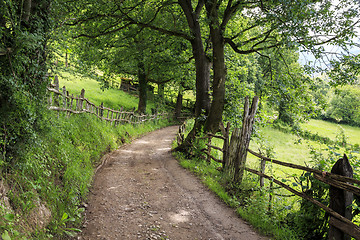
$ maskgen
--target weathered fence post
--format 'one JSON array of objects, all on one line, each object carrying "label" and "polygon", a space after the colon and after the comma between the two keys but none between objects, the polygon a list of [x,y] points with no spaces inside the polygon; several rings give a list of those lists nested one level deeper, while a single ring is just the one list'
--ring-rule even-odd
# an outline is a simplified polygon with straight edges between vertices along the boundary
[{"label": "weathered fence post", "polygon": [[83,104],[85,91],[86,90],[82,89],[80,95],[79,106],[79,110],[82,111],[83,109]]},{"label": "weathered fence post", "polygon": [[212,138],[209,134],[207,137],[207,155],[206,160],[209,164],[211,161],[211,156],[210,158],[211,152],[211,142]]},{"label": "weathered fence post", "polygon": [[[265,173],[266,162],[263,158],[260,163],[260,171],[261,173]],[[264,187],[264,178],[262,175],[260,178],[260,186],[261,188]]]},{"label": "weathered fence post", "polygon": [[240,146],[239,144],[237,155],[235,159],[235,164],[234,181],[240,183],[242,182],[243,175],[246,162],[247,154],[247,150],[249,146],[251,134],[255,116],[257,109],[259,99],[256,95],[253,99],[252,104],[250,110],[249,107],[249,99],[250,98],[246,97],[244,106],[243,123],[240,138]]},{"label": "weathered fence post", "polygon": [[63,100],[63,108],[66,109],[67,109],[67,101],[66,92],[66,88],[64,85],[62,91],[63,89],[63,96],[62,94]]},{"label": "weathered fence post", "polygon": [[233,179],[235,166],[237,161],[236,160],[238,154],[238,150],[240,142],[240,132],[239,128],[235,128],[233,132],[230,140],[229,149],[229,154],[228,161],[225,162],[225,170]]},{"label": "weathered fence post", "polygon": [[[329,207],[341,215],[350,220],[352,220],[352,209],[350,206],[353,200],[353,193],[347,191],[333,186],[330,186],[329,194],[330,198],[330,203]],[[352,238],[343,232],[344,229],[346,229],[346,225],[341,221],[337,220],[335,217],[331,216],[330,218],[329,235],[329,240],[349,240]],[[353,170],[346,155],[344,154],[343,158],[339,159],[332,168],[331,173],[332,173],[348,177],[353,178]]]},{"label": "weathered fence post", "polygon": [[100,118],[103,119],[103,105],[104,107],[103,103],[103,101],[100,106],[99,113]]},{"label": "weathered fence post", "polygon": [[[58,92],[59,90],[59,83],[58,76],[55,76],[54,82],[55,88]],[[55,93],[54,96],[54,104],[55,106],[59,106],[59,98],[58,94]]]},{"label": "weathered fence post", "polygon": [[74,98],[73,93],[70,98],[71,98],[70,103],[70,109],[73,110],[73,102]]},{"label": "weathered fence post", "polygon": [[222,132],[223,137],[224,137],[223,152],[223,164],[222,166],[224,170],[226,165],[227,166],[229,159],[229,142],[230,122],[228,122],[226,128],[224,128],[224,126],[221,122],[220,128]]}]

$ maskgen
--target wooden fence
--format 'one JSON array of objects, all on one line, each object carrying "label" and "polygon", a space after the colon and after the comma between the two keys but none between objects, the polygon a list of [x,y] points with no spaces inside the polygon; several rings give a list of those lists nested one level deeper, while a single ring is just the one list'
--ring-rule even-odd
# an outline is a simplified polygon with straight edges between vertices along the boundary
[{"label": "wooden fence", "polygon": [[79,96],[70,95],[65,86],[60,90],[59,85],[58,77],[56,75],[54,81],[48,88],[49,94],[48,101],[49,109],[62,112],[66,112],[68,114],[78,114],[87,113],[92,114],[96,116],[101,119],[109,122],[115,126],[123,123],[140,124],[152,120],[157,120],[169,118],[173,115],[169,113],[139,114],[138,114],[133,111],[125,111],[122,106],[118,111],[113,109],[105,107],[102,103],[98,106],[93,103],[85,97],[85,91],[83,88]]},{"label": "wooden fence", "polygon": [[[360,196],[360,188],[353,184],[360,185],[360,181],[353,178],[352,169],[346,155],[337,161],[330,172],[325,172],[307,167],[277,160],[266,157],[250,149],[249,145],[251,133],[258,102],[259,98],[254,97],[251,108],[249,108],[249,100],[247,97],[245,101],[243,120],[244,119],[241,131],[235,127],[230,140],[229,133],[230,126],[228,122],[226,129],[222,124],[220,127],[221,131],[221,135],[208,134],[203,139],[207,139],[206,144],[207,147],[202,150],[205,159],[210,162],[210,159],[223,164],[223,170],[232,177],[233,181],[238,183],[242,181],[244,170],[260,176],[260,187],[264,186],[264,179],[270,179],[271,188],[274,183],[296,195],[311,202],[319,207],[330,215],[328,239],[335,240],[350,240],[350,236],[360,240],[360,228],[352,222],[352,210],[349,206],[353,200],[353,194]],[[304,171],[313,174],[314,178],[331,186],[329,193],[331,205],[327,206],[303,192],[295,189],[276,179],[272,176],[265,174],[265,164],[266,162]],[[246,167],[247,152],[261,159],[261,169],[260,171]],[[212,145],[211,142],[213,137],[224,140],[222,149]],[[218,159],[211,155],[212,148],[222,152],[224,158]],[[179,130],[178,139],[178,143],[183,142],[185,126],[182,126]]]}]

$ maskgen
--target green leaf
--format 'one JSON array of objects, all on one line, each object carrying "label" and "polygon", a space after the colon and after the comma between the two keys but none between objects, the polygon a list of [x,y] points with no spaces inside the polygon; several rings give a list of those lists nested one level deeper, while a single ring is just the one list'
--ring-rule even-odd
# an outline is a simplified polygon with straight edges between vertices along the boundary
[{"label": "green leaf", "polygon": [[63,221],[67,219],[68,218],[68,214],[66,213],[64,213],[61,219],[61,221]]},{"label": "green leaf", "polygon": [[298,186],[298,184],[294,182],[291,184],[294,186]]},{"label": "green leaf", "polygon": [[4,215],[4,218],[9,221],[13,221],[15,217],[15,215],[13,214],[8,214]]},{"label": "green leaf", "polygon": [[8,233],[6,229],[2,235],[2,240],[11,240],[11,238]]},{"label": "green leaf", "polygon": [[76,233],[68,231],[64,231],[65,234],[71,237],[75,237],[76,235]]},{"label": "green leaf", "polygon": [[83,231],[77,228],[67,228],[67,230],[72,231],[78,232],[82,232]]}]

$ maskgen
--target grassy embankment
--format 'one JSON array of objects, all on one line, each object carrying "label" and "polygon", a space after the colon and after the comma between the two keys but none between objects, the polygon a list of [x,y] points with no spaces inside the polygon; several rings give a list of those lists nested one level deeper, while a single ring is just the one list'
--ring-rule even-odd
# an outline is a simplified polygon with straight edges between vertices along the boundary
[{"label": "grassy embankment", "polygon": [[[15,159],[11,159],[8,164],[2,163],[2,169],[7,169],[2,176],[1,188],[6,197],[1,198],[1,214],[0,233],[3,239],[68,239],[70,235],[76,232],[81,220],[81,214],[84,210],[83,204],[86,200],[93,176],[95,167],[100,163],[101,156],[137,136],[169,124],[168,120],[148,123],[139,126],[129,125],[120,125],[115,127],[91,115],[84,114],[67,116],[43,109],[42,128],[35,134],[31,143],[24,143],[22,152],[18,153]],[[93,79],[77,76],[66,79],[60,78],[60,86],[65,85],[71,94],[79,94],[81,88],[86,88],[85,96],[95,103],[104,102],[105,106],[116,108],[124,107],[130,109],[137,106],[136,97],[125,94],[121,91],[110,89],[103,92],[98,90],[98,83]]]},{"label": "grassy embankment", "polygon": [[[258,188],[258,177],[247,172],[242,188],[247,189],[252,192],[250,195],[244,190],[244,199],[241,194],[232,195],[228,192],[227,179],[217,169],[220,165],[214,162],[210,165],[201,160],[187,160],[180,156],[182,166],[198,174],[203,180],[206,185],[228,204],[233,207],[237,208],[238,213],[244,218],[250,222],[263,233],[271,235],[276,239],[299,239],[299,235],[294,229],[286,228],[280,222],[286,221],[288,215],[299,209],[299,199],[296,197],[287,197],[273,196],[271,216],[268,211],[269,203],[269,194],[268,190],[256,191],[252,191]],[[250,145],[250,149],[257,150],[262,145],[262,149],[266,148],[270,150],[273,158],[301,165],[311,166],[315,164],[309,150],[312,149],[324,153],[324,158],[329,159],[332,150],[329,146],[314,141],[301,139],[297,136],[268,127],[258,130],[258,133],[261,137],[262,141],[253,140]],[[341,134],[341,127],[348,138],[348,143],[355,145],[360,143],[360,128],[345,126],[338,127],[339,125],[318,120],[312,120],[307,123],[302,125],[303,129],[308,130],[321,136],[326,136],[335,142],[337,135]],[[294,180],[293,175],[297,173],[298,177],[303,172],[268,163],[266,173],[284,181],[293,186]],[[260,164],[258,159],[249,154],[247,165],[252,168],[258,169]],[[358,156],[353,158],[355,174],[358,174],[356,166]],[[347,150],[343,149],[336,149],[340,157]],[[275,190],[279,194],[290,195],[285,190]],[[218,141],[217,145],[221,146],[221,141]],[[219,158],[221,158],[221,154],[217,153]],[[270,181],[266,181],[267,187]]]},{"label": "grassy embankment", "polygon": [[[85,97],[91,100],[94,104],[99,105],[103,102],[105,106],[116,110],[122,107],[128,110],[137,107],[138,101],[138,97],[116,89],[111,88],[105,89],[101,89],[100,83],[94,78],[86,77],[79,74],[66,72],[61,72],[59,75],[59,79],[60,87],[65,85],[67,90],[75,95],[79,95],[81,90],[81,89],[85,89]],[[155,107],[153,102],[149,102],[147,106],[148,112],[151,112],[150,109]]]}]

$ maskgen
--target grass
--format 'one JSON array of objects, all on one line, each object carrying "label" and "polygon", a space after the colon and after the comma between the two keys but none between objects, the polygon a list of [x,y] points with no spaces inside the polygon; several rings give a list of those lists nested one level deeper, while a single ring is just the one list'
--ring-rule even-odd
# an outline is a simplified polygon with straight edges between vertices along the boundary
[{"label": "grass", "polygon": [[[224,174],[218,171],[219,164],[214,162],[209,164],[202,160],[195,159],[191,160],[187,160],[180,156],[180,164],[185,168],[189,169],[197,174],[208,187],[213,191],[226,203],[231,206],[236,208],[241,217],[248,221],[262,232],[272,236],[276,239],[298,239],[297,233],[285,226],[283,223],[289,220],[288,215],[295,216],[294,221],[301,222],[304,217],[296,215],[300,208],[300,202],[298,197],[279,197],[282,195],[290,195],[287,190],[281,189],[272,190],[275,194],[272,198],[272,209],[270,213],[268,209],[269,203],[269,181],[265,181],[265,188],[260,190],[258,185],[258,176],[246,172],[243,182],[239,189],[242,189],[233,196],[229,191],[229,182]],[[340,155],[336,156],[328,146],[319,143],[315,141],[301,139],[297,136],[269,127],[265,127],[257,131],[259,138],[253,138],[250,144],[250,149],[257,151],[261,147],[263,156],[267,149],[272,158],[282,161],[311,167],[319,162],[313,162],[313,155],[309,152],[313,149],[324,154],[321,156],[326,163],[331,166],[344,153],[348,151],[347,149],[335,149]],[[274,176],[276,179],[284,181],[289,185],[301,191],[300,187],[296,181],[307,181],[305,176],[300,177],[303,172],[299,170],[288,168],[267,162],[266,174]],[[304,129],[315,131],[311,127],[315,125],[319,128],[318,134],[322,136],[328,136],[334,141],[341,128],[335,124],[317,120],[311,120],[309,125]],[[349,134],[349,142],[355,144],[359,135],[360,137],[360,128],[344,126],[345,134]],[[258,169],[260,164],[260,160],[248,153],[247,167]],[[214,138],[212,145],[222,147],[223,142]],[[219,151],[212,150],[212,155],[221,159],[222,155]],[[354,160],[354,172],[357,176],[357,164]],[[306,233],[299,230],[300,235]],[[333,135],[328,135],[330,130]],[[319,127],[324,126],[324,130]],[[199,149],[205,147],[201,145]],[[246,194],[247,190],[251,193]]]},{"label": "grass", "polygon": [[249,207],[246,208],[238,206],[241,204],[236,197],[228,193],[226,186],[227,178],[218,169],[218,164],[215,163],[209,164],[204,160],[200,159],[186,159],[181,153],[174,153],[179,160],[181,166],[193,172],[201,179],[204,184],[229,206],[236,209],[237,213],[243,218],[248,221],[254,226],[263,234],[272,236],[276,239],[284,239],[293,240],[297,239],[295,233],[288,229],[281,227],[271,216],[266,214],[259,216],[262,213],[266,213],[267,204],[264,196],[253,197],[251,201],[258,201],[248,205]]},{"label": "grass", "polygon": [[300,124],[302,129],[310,131],[314,133],[318,133],[321,136],[326,136],[333,140],[335,140],[337,135],[342,127],[343,130],[348,139],[348,143],[353,144],[359,144],[360,146],[360,128],[358,127],[351,126],[347,125],[342,125],[334,123],[321,120],[317,120],[313,119],[306,123]]},{"label": "grass", "polygon": [[[84,210],[81,206],[86,200],[92,181],[95,169],[104,154],[143,134],[171,124],[166,120],[148,122],[138,125],[124,124],[115,127],[89,114],[81,114],[68,116],[63,113],[52,112],[44,108],[42,112],[43,118],[37,119],[42,127],[35,134],[34,141],[23,145],[17,159],[10,159],[8,165],[0,166],[8,170],[1,177],[10,190],[7,196],[11,204],[8,208],[2,205],[0,209],[0,218],[4,220],[0,224],[0,233],[2,238],[7,239],[69,239],[78,229],[82,220],[82,214]],[[79,94],[82,88],[86,89],[85,97],[96,104],[103,102],[105,106],[118,109],[122,106],[129,109],[137,106],[137,97],[115,89],[100,90],[100,86],[94,77],[86,77],[70,72],[62,72],[60,76],[60,86],[65,85],[70,94]],[[51,213],[50,222],[46,223],[46,229],[42,227],[31,224],[34,220],[30,212],[41,212],[38,207],[41,202]],[[154,105],[150,103],[150,108]]]},{"label": "grass", "polygon": [[[261,135],[261,141],[258,139],[254,139],[250,143],[250,149],[258,152],[258,148],[262,148],[262,152],[264,152],[264,148],[270,149],[271,153],[272,153],[271,157],[281,161],[302,165],[311,165],[311,156],[309,150],[309,145],[310,145],[316,148],[321,148],[325,147],[325,146],[313,141],[299,141],[298,137],[281,131],[270,127],[267,127],[262,129],[257,133]],[[299,173],[300,171],[294,169],[288,168],[278,165],[268,163],[266,164],[271,165],[271,169],[268,169],[268,173],[270,172],[274,175],[284,177],[291,175],[295,173]],[[260,163],[258,158],[248,153],[248,165],[253,168],[257,169]]]},{"label": "grass", "polygon": [[[106,153],[116,148],[123,143],[129,142],[136,137],[164,126],[169,125],[168,121],[149,122],[141,125],[134,125],[128,124],[115,127],[91,115],[81,114],[68,117],[64,114],[59,115],[55,112],[45,111],[44,128],[31,145],[25,146],[19,158],[6,176],[7,182],[12,190],[9,196],[13,212],[3,212],[2,216],[17,213],[14,221],[19,221],[29,229],[34,228],[26,223],[32,221],[23,221],[31,211],[36,211],[38,201],[47,206],[51,213],[51,220],[46,231],[39,229],[28,230],[22,234],[28,239],[61,239],[71,236],[80,224],[82,217],[81,213],[84,209],[80,206],[85,202],[93,179],[94,169],[100,162],[100,158]],[[13,221],[1,226],[1,230],[6,230],[12,238],[23,231],[14,230]]]},{"label": "grass", "polygon": [[[80,95],[81,89],[85,89],[85,97],[95,104],[99,105],[103,102],[105,107],[108,107],[117,110],[122,107],[128,110],[138,107],[138,97],[135,95],[131,95],[121,90],[112,88],[105,89],[101,89],[101,83],[98,81],[96,76],[84,76],[71,71],[67,72],[63,71],[59,73],[59,80],[60,88],[65,85],[67,90],[69,91],[69,94]],[[151,109],[155,107],[154,103],[148,101],[147,112],[151,113]]]}]

